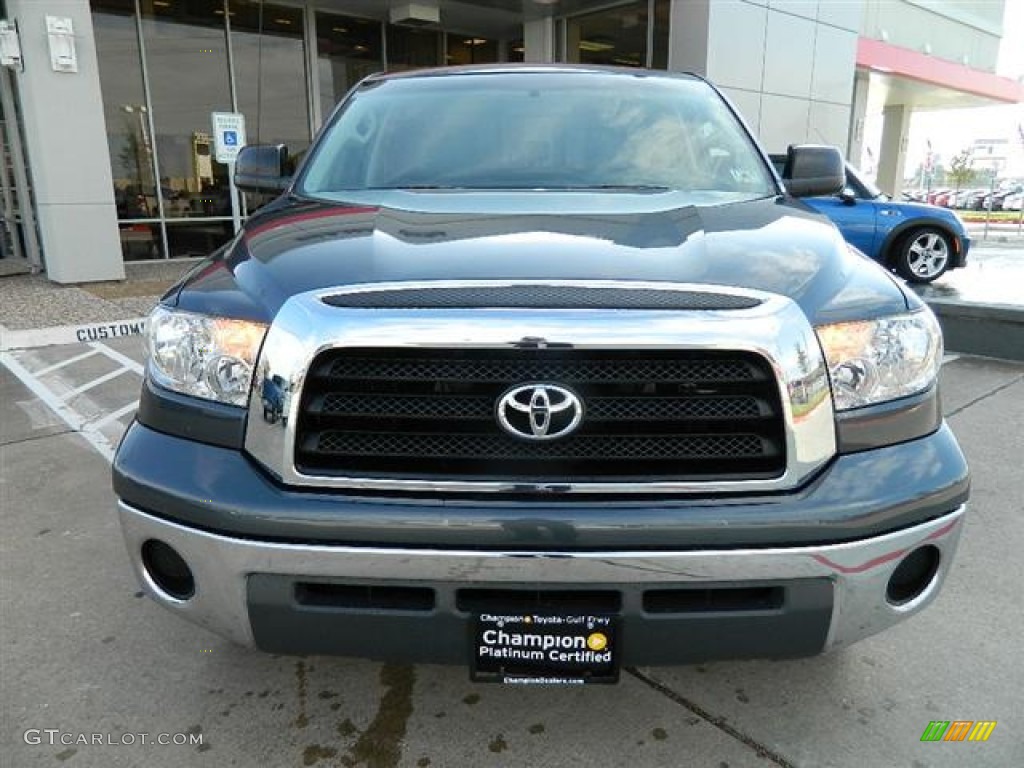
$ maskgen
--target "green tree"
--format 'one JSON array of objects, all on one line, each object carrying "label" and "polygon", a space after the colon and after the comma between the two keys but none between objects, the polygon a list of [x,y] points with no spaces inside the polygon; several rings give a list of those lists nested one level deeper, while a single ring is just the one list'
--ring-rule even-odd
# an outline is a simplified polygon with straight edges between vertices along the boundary
[{"label": "green tree", "polygon": [[946,173],[947,182],[953,184],[956,190],[971,183],[977,177],[977,172],[973,167],[973,157],[970,149],[964,149],[951,160],[950,166]]}]

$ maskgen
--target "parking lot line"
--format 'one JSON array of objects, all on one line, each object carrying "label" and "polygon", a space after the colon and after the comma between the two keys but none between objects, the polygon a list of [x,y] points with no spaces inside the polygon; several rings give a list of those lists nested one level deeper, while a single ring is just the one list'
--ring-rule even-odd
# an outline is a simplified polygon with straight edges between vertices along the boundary
[{"label": "parking lot line", "polygon": [[58,362],[35,372],[34,376],[41,377],[67,366],[93,356],[99,354],[99,350],[91,349],[91,350]]},{"label": "parking lot line", "polygon": [[129,372],[129,368],[122,367],[90,381],[72,390],[65,395],[64,399],[69,400],[74,397],[109,381],[125,373]]},{"label": "parking lot line", "polygon": [[144,366],[131,358],[112,348],[100,342],[90,342],[88,346],[99,352],[137,374],[141,376],[144,372]]},{"label": "parking lot line", "polygon": [[54,394],[31,373],[9,352],[0,352],[0,362],[9,370],[34,394],[74,431],[82,435],[108,462],[112,462],[114,451],[113,446],[103,433],[92,423],[85,419]]},{"label": "parking lot line", "polygon": [[139,405],[139,400],[135,400],[127,405],[113,412],[108,414],[93,422],[94,427],[98,428],[118,419],[135,411]]}]

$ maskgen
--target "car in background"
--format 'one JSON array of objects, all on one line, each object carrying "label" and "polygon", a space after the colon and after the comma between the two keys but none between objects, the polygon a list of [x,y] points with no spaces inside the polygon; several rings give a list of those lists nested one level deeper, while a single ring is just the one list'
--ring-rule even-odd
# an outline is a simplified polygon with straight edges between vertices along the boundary
[{"label": "car in background", "polygon": [[991,198],[991,204],[987,197],[983,202],[983,209],[995,211],[1009,210],[1005,208],[1005,203],[1007,199],[1024,191],[1024,185],[1018,184],[1012,184],[1001,189],[987,196]]},{"label": "car in background", "polygon": [[967,207],[968,201],[980,190],[970,189],[962,189],[951,192],[942,207],[949,207],[947,208],[960,209]]},{"label": "car in background", "polygon": [[1002,203],[1002,209],[1006,211],[1020,211],[1024,205],[1024,193],[1018,192],[1004,197]]},{"label": "car in background", "polygon": [[[876,261],[891,269],[910,282],[929,283],[949,270],[965,266],[970,241],[964,225],[952,211],[929,204],[893,201],[852,166],[846,162],[846,184],[839,194],[833,196],[804,198],[804,202],[833,221],[848,242]],[[785,178],[786,155],[772,155],[771,159],[778,172]]]},{"label": "car in background", "polygon": [[978,210],[978,206],[988,193],[990,189],[984,188],[974,188],[967,190],[963,190],[956,195],[955,203],[951,203],[950,207],[958,209],[969,210]]}]

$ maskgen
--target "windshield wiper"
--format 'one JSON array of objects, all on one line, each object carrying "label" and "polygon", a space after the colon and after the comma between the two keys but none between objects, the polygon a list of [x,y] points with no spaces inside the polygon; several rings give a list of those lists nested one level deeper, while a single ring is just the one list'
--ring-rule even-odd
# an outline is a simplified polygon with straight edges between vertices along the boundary
[{"label": "windshield wiper", "polygon": [[552,189],[561,189],[573,191],[578,190],[585,191],[589,190],[608,191],[638,191],[661,192],[669,191],[669,187],[659,185],[639,184],[596,184],[594,185],[568,185],[564,186],[550,187]]},{"label": "windshield wiper", "polygon": [[465,187],[450,185],[422,184],[400,184],[398,185],[388,186],[366,187],[358,191],[406,191],[457,190],[466,189]]}]

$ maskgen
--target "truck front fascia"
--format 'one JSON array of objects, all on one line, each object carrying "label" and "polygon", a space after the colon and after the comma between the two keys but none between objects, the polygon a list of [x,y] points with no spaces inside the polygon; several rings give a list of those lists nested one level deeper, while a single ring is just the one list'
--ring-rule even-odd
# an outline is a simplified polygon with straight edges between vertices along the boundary
[{"label": "truck front fascia", "polygon": [[754,547],[841,542],[892,531],[946,514],[966,501],[969,485],[967,464],[950,430],[945,425],[929,436],[900,444],[836,457],[802,488],[793,492],[639,498],[606,497],[510,498],[453,494],[356,494],[327,489],[291,489],[283,486],[241,452],[167,435],[135,423],[127,431],[113,466],[114,490],[122,500],[153,515],[198,529],[247,539],[413,547],[464,547],[476,549],[693,549],[709,547]]}]

